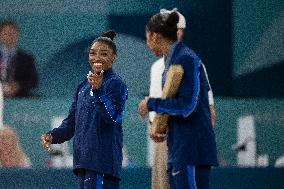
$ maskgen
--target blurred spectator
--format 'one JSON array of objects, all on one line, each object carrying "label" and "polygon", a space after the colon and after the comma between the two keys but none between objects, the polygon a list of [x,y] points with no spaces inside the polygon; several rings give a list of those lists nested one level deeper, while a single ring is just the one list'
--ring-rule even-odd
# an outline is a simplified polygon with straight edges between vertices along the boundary
[{"label": "blurred spectator", "polygon": [[19,141],[16,132],[10,127],[1,127],[0,130],[0,166],[5,167],[30,167],[31,165],[30,161],[19,145]]},{"label": "blurred spectator", "polygon": [[25,154],[21,149],[18,138],[15,131],[11,128],[3,125],[3,95],[1,81],[0,84],[0,166],[7,167],[28,167],[32,166],[29,160]]},{"label": "blurred spectator", "polygon": [[4,108],[3,95],[2,84],[0,80],[0,128],[4,127],[3,126],[3,106]]},{"label": "blurred spectator", "polygon": [[31,95],[31,89],[35,88],[37,84],[38,79],[33,57],[17,47],[18,33],[18,28],[15,22],[7,20],[0,22],[0,78],[2,82],[3,88],[3,92],[5,97],[16,97],[14,96],[20,97],[27,96]]}]

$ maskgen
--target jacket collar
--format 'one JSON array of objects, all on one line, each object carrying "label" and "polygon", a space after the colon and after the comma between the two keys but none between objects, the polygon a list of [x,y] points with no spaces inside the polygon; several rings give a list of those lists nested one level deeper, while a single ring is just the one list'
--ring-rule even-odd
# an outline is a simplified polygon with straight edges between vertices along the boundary
[{"label": "jacket collar", "polygon": [[173,64],[174,58],[178,52],[180,48],[178,47],[182,46],[183,43],[179,41],[174,42],[171,46],[167,57],[167,59],[165,63],[166,67],[170,67],[169,66],[172,62]]},{"label": "jacket collar", "polygon": [[107,69],[109,70],[105,70],[103,74],[104,74],[104,77],[108,77],[109,76],[113,73],[113,69],[111,68]]}]

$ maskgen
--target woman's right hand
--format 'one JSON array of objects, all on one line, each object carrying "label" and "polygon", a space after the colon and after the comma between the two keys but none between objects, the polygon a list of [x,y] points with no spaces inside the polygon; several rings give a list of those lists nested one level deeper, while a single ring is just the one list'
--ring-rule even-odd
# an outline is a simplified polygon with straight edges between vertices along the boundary
[{"label": "woman's right hand", "polygon": [[43,134],[41,137],[41,142],[44,149],[48,151],[50,148],[50,144],[52,144],[52,135],[50,134]]},{"label": "woman's right hand", "polygon": [[96,90],[100,88],[102,84],[103,76],[103,72],[105,71],[101,70],[100,72],[96,72],[95,74],[90,71],[89,72],[87,75],[88,82],[89,82],[92,87],[93,90]]}]

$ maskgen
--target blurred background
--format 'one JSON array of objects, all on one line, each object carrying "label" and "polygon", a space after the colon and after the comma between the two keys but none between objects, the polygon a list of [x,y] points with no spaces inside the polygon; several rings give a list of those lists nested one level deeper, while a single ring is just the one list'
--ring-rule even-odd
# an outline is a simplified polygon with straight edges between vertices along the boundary
[{"label": "blurred background", "polygon": [[[42,150],[39,138],[41,134],[59,125],[61,120],[66,116],[76,87],[85,77],[89,70],[87,49],[92,40],[106,30],[112,29],[117,32],[116,44],[118,49],[117,58],[114,68],[129,86],[129,95],[123,127],[124,127],[125,169],[123,175],[122,188],[150,188],[150,166],[148,154],[148,143],[146,122],[141,121],[136,111],[139,100],[148,95],[150,71],[151,64],[157,59],[146,47],[144,27],[149,18],[163,8],[170,9],[177,7],[187,20],[187,27],[185,31],[185,43],[197,52],[206,66],[214,95],[217,118],[215,129],[220,167],[213,170],[212,188],[284,188],[281,182],[284,174],[283,168],[274,167],[284,167],[284,64],[284,1],[278,0],[239,1],[229,0],[209,0],[205,1],[189,0],[163,0],[159,1],[123,0],[118,1],[108,0],[57,0],[51,1],[35,0],[31,1],[19,0],[2,0],[0,8],[0,20],[11,19],[19,25],[19,39],[18,46],[34,56],[39,78],[39,84],[31,98],[4,98],[4,124],[8,124],[16,130],[22,147],[30,162],[30,169],[14,169],[0,168],[0,188],[21,188],[16,181],[31,183],[28,188],[33,188],[33,183],[40,184],[44,188],[76,188],[71,170],[64,170],[71,166],[72,142],[54,147],[56,153],[49,154]],[[64,184],[54,180],[55,176],[65,178],[66,183],[72,183],[73,185]],[[47,175],[48,185],[43,184],[41,175]],[[128,174],[133,175],[132,180]],[[13,180],[7,178],[18,178]]]}]

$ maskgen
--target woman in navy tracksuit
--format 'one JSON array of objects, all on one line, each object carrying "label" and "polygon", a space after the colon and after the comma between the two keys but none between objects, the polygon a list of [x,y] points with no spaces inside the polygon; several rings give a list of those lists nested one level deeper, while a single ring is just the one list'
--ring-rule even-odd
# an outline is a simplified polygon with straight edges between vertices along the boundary
[{"label": "woman in navy tracksuit", "polygon": [[80,177],[80,188],[88,189],[110,188],[119,188],[119,184],[121,172],[122,160],[122,124],[121,122],[124,111],[125,103],[128,94],[126,86],[119,76],[111,69],[116,56],[116,47],[113,41],[115,33],[110,31],[95,40],[92,44],[89,50],[89,62],[95,73],[89,72],[88,78],[78,86],[69,114],[59,127],[54,129],[41,137],[44,148],[48,149],[50,144],[59,144],[71,139],[74,135],[73,148],[73,161],[74,173]]},{"label": "woman in navy tracksuit", "polygon": [[[150,111],[154,111],[160,114],[166,113],[170,115],[167,141],[168,149],[168,177],[171,188],[190,189],[200,188],[205,189],[209,187],[209,178],[211,166],[218,166],[217,160],[215,136],[210,119],[210,113],[208,101],[208,91],[209,87],[204,70],[201,66],[201,61],[194,51],[181,42],[177,42],[177,23],[179,19],[177,12],[170,13],[159,13],[153,16],[148,22],[146,26],[146,30],[147,46],[158,56],[162,56],[166,57],[166,62],[165,69],[162,80],[162,85],[164,85],[166,79],[166,75],[170,65],[177,64],[181,65],[185,71],[179,88],[176,97],[167,99],[155,98],[146,98],[140,102],[138,109],[139,113],[143,117]],[[154,135],[150,136],[158,142],[161,135]]]}]

